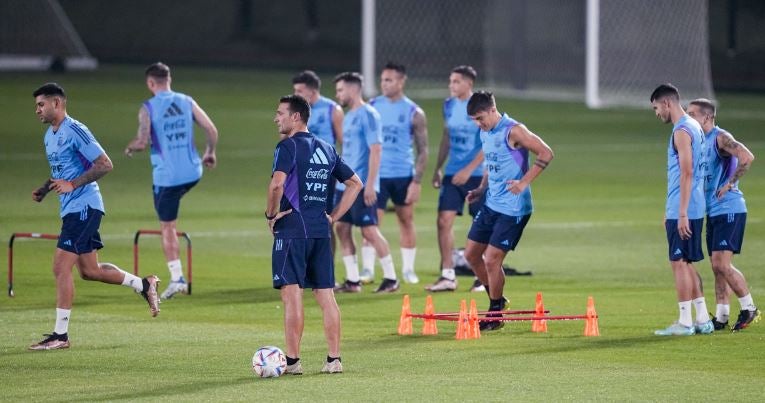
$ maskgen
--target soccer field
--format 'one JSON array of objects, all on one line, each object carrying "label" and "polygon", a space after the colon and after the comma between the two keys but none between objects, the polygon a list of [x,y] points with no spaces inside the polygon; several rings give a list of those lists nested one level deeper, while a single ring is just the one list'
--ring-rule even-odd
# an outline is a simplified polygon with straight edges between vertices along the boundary
[{"label": "soccer field", "polygon": [[[583,314],[590,294],[596,301],[601,337],[582,337],[583,321],[549,321],[547,334],[532,333],[530,322],[513,322],[476,340],[456,340],[453,322],[439,322],[437,336],[419,336],[422,321],[414,320],[415,336],[396,335],[403,294],[411,295],[413,312],[422,312],[426,294],[422,287],[439,276],[439,257],[435,231],[437,192],[424,182],[422,198],[416,209],[418,285],[403,285],[400,293],[376,295],[368,285],[361,294],[337,295],[343,319],[342,355],[345,374],[319,374],[326,352],[319,308],[306,292],[306,323],[301,357],[306,374],[265,380],[256,378],[249,367],[252,353],[262,345],[284,346],[281,303],[278,292],[271,287],[270,261],[272,238],[262,217],[273,152],[278,137],[272,120],[279,96],[291,92],[289,73],[175,68],[173,89],[193,96],[216,123],[220,132],[217,169],[206,172],[200,184],[183,199],[178,227],[192,236],[194,269],[193,294],[164,302],[159,317],[152,319],[144,301],[127,288],[76,280],[76,296],[69,333],[72,349],[31,353],[25,348],[53,328],[56,289],[51,271],[54,242],[19,240],[15,245],[15,298],[0,297],[0,401],[104,401],[108,400],[229,401],[404,401],[713,400],[755,401],[763,398],[760,386],[765,380],[765,320],[740,333],[721,332],[708,336],[659,338],[652,333],[676,320],[677,307],[662,221],[666,187],[666,144],[671,127],[660,123],[649,108],[638,110],[590,111],[581,105],[499,99],[499,107],[545,139],[557,157],[533,185],[535,212],[518,247],[504,263],[533,273],[532,277],[509,277],[505,289],[512,309],[533,309],[536,292],[542,292],[550,314]],[[133,233],[138,229],[158,229],[151,198],[151,171],[146,152],[128,160],[121,152],[136,132],[138,107],[150,95],[143,84],[143,66],[107,66],[92,74],[0,74],[0,108],[2,115],[0,161],[0,241],[17,232],[59,233],[60,223],[55,193],[40,204],[31,201],[31,192],[50,175],[41,139],[46,128],[35,117],[32,91],[45,81],[57,81],[68,91],[70,115],[88,126],[113,160],[115,170],[99,181],[107,211],[100,230],[105,243],[99,259],[131,270]],[[765,165],[757,160],[740,184],[748,202],[749,216],[743,253],[734,262],[747,278],[755,301],[765,307]],[[765,160],[765,97],[721,94],[718,122]],[[431,178],[442,130],[441,100],[416,100],[429,116],[430,160],[425,179]],[[436,311],[456,311],[461,299],[476,298],[480,309],[487,308],[486,294],[468,293],[472,278],[462,277],[458,292],[433,294]],[[157,237],[141,240],[141,272],[169,278]],[[400,274],[400,256],[395,216],[387,215],[382,225]],[[708,258],[697,265],[705,283],[707,306],[714,312],[713,278]],[[470,220],[461,218],[454,227],[458,245],[464,241]],[[324,95],[334,96],[329,74],[324,74]],[[734,321],[740,305],[733,294],[730,304]],[[338,257],[336,275],[341,280],[345,273]],[[197,129],[198,146],[205,136]]]}]

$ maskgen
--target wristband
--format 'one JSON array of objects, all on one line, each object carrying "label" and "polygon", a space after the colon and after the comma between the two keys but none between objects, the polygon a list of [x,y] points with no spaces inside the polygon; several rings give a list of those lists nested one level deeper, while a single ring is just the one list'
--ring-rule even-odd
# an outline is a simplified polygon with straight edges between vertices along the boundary
[{"label": "wristband", "polygon": [[273,220],[276,216],[276,214],[272,216],[270,216],[266,213],[268,212],[264,212],[265,218],[269,221]]}]

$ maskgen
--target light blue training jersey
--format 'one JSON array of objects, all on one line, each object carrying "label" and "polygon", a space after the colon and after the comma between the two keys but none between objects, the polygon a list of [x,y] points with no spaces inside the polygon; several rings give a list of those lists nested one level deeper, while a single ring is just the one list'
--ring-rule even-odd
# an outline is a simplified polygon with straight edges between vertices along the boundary
[{"label": "light blue training jersey", "polygon": [[415,103],[405,96],[395,101],[382,95],[370,100],[370,104],[379,112],[382,125],[382,155],[380,173],[380,178],[404,178],[414,176],[414,158],[412,120],[415,112],[418,107]]},{"label": "light blue training jersey", "polygon": [[529,161],[527,148],[512,148],[508,141],[510,130],[520,123],[511,118],[507,114],[503,114],[496,126],[488,131],[481,130],[480,135],[485,160],[485,167],[488,174],[488,189],[486,195],[485,205],[496,212],[510,216],[523,216],[532,213],[533,209],[530,186],[517,195],[507,190],[507,180],[520,180],[528,170]]},{"label": "light blue training jersey", "polygon": [[[365,186],[369,185],[367,180],[369,172],[370,145],[382,143],[382,132],[379,113],[371,106],[367,102],[361,106],[346,113],[343,122],[343,143],[342,158],[346,163],[360,178]],[[379,180],[380,176],[378,175],[373,185],[375,190],[379,192]],[[344,191],[345,185],[339,182],[336,189]]]},{"label": "light blue training jersey", "polygon": [[311,111],[308,123],[308,129],[311,134],[313,134],[320,139],[334,146],[337,140],[333,125],[332,124],[332,114],[338,104],[325,96],[320,96],[316,103],[311,105]]},{"label": "light blue training jersey", "polygon": [[[86,126],[73,118],[66,116],[59,127],[58,131],[53,131],[52,127],[48,128],[43,139],[48,160],[51,170],[50,178],[71,181],[80,176],[92,166],[92,162],[105,152]],[[98,185],[95,181],[75,189],[71,192],[59,195],[61,217],[71,213],[80,213],[90,207],[105,213],[105,209]]]},{"label": "light blue training jersey", "polygon": [[[450,142],[448,161],[445,168],[445,175],[454,175],[470,163],[481,150],[480,130],[467,113],[467,104],[469,99],[461,100],[455,97],[451,97],[444,100],[443,111],[444,123],[448,131]],[[470,175],[474,177],[483,175],[483,164],[480,164]]]},{"label": "light blue training jersey", "polygon": [[738,187],[738,180],[734,185],[722,198],[717,198],[717,190],[730,181],[738,166],[738,159],[734,156],[722,156],[721,151],[718,147],[717,138],[725,130],[715,126],[710,132],[705,134],[705,145],[707,168],[707,174],[705,180],[705,190],[707,215],[711,217],[726,214],[746,213],[747,209],[743,194]]},{"label": "light blue training jersey", "polygon": [[664,216],[668,219],[678,219],[680,203],[680,174],[679,157],[674,145],[673,138],[675,132],[680,131],[678,135],[687,135],[691,137],[693,171],[690,196],[687,214],[689,219],[696,219],[703,218],[706,210],[704,192],[704,176],[706,172],[704,155],[705,149],[703,132],[700,126],[696,121],[686,114],[674,125],[669,139],[667,152],[668,158],[667,173],[668,179],[667,198]]},{"label": "light blue training jersey", "polygon": [[151,121],[151,162],[153,169],[153,185],[164,187],[176,186],[196,181],[202,177],[202,163],[194,144],[194,133],[193,102],[192,98],[184,94],[170,91],[164,91],[158,93],[143,104],[149,114]]}]

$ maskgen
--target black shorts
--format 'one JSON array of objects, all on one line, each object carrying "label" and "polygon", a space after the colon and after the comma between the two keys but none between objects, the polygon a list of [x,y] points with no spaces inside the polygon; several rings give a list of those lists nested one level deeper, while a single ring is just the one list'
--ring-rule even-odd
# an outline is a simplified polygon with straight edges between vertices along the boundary
[{"label": "black shorts", "polygon": [[677,227],[678,219],[666,219],[665,226],[668,243],[669,261],[676,261],[682,260],[688,262],[693,262],[700,261],[704,259],[702,248],[702,236],[703,218],[698,219],[690,219],[689,224],[692,234],[690,238],[685,240],[681,239]]},{"label": "black shorts", "polygon": [[411,177],[395,178],[380,178],[380,192],[378,193],[377,204],[377,209],[384,209],[387,207],[387,203],[390,198],[395,206],[403,206],[407,205],[406,198],[409,184],[411,183],[413,178]]},{"label": "black shorts", "polygon": [[706,240],[708,253],[711,257],[712,251],[731,251],[735,254],[739,254],[742,247],[746,221],[747,213],[738,213],[736,214],[724,214],[711,217],[707,217],[706,234]]},{"label": "black shorts", "polygon": [[177,220],[179,208],[181,198],[199,182],[197,181],[175,186],[164,187],[158,186],[153,186],[154,206],[160,221],[167,222]]},{"label": "black shorts", "polygon": [[102,217],[105,214],[99,210],[90,207],[80,212],[67,214],[62,219],[62,226],[57,245],[58,248],[78,255],[88,253],[103,248],[103,244],[98,231]]},{"label": "black shorts", "polygon": [[[448,175],[443,178],[439,194],[438,207],[438,211],[456,211],[459,216],[463,215],[463,210],[468,191],[478,188],[482,180],[482,176],[471,176],[465,184],[458,186],[452,184],[452,176]],[[482,207],[483,203],[483,199],[472,204],[468,204],[469,210],[469,214],[474,217]]]}]

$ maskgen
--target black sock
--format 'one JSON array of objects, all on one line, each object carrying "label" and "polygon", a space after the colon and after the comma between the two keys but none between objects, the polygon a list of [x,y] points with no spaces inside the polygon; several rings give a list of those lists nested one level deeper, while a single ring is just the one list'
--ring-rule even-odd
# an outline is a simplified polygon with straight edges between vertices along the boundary
[{"label": "black sock", "polygon": [[55,336],[57,340],[66,341],[68,340],[68,333],[60,334],[59,334],[54,331],[53,334],[53,336]]},{"label": "black sock", "polygon": [[490,299],[490,310],[493,311],[498,311],[502,309],[504,302],[504,296],[500,298],[495,300],[496,299]]},{"label": "black sock", "polygon": [[341,362],[341,358],[340,356],[336,357],[332,357],[328,355],[326,358],[327,362],[328,363],[333,362],[331,361],[338,360],[340,362]]},{"label": "black sock", "polygon": [[287,365],[293,365],[296,363],[301,359],[299,358],[292,358],[288,356],[286,356]]},{"label": "black sock", "polygon": [[142,279],[142,284],[143,288],[142,293],[144,293],[148,292],[149,287],[149,283],[147,279],[145,278]]}]

